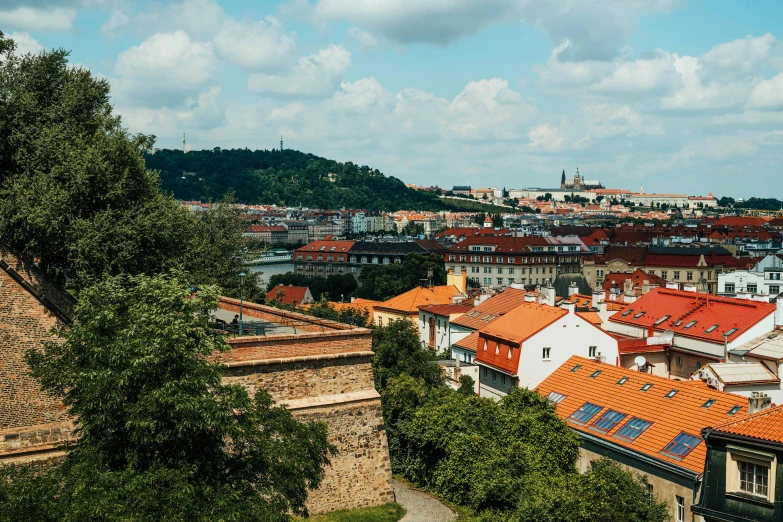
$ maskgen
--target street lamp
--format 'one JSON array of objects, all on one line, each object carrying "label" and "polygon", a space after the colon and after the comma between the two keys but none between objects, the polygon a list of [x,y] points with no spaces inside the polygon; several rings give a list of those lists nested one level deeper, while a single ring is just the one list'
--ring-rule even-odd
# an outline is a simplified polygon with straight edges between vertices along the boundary
[{"label": "street lamp", "polygon": [[243,308],[242,310],[243,302],[243,289],[246,279],[246,274],[242,271],[239,275],[240,298],[239,315],[239,333],[240,338],[242,336],[243,328]]}]

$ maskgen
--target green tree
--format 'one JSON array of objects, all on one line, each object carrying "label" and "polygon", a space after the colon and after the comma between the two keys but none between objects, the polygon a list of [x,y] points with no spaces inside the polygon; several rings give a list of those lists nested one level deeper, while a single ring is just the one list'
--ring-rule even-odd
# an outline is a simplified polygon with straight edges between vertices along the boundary
[{"label": "green tree", "polygon": [[428,274],[432,271],[432,284],[437,285],[444,285],[447,280],[447,274],[442,257],[436,254],[425,255],[414,253],[409,253],[403,259],[401,263],[393,263],[386,265],[364,265],[358,279],[360,285],[355,292],[357,297],[383,301],[415,288],[424,280],[428,280]]},{"label": "green tree", "polygon": [[65,331],[63,343],[52,343],[28,354],[30,366],[46,392],[58,395],[79,424],[80,439],[69,450],[64,464],[44,474],[2,470],[8,480],[0,480],[0,520],[28,520],[31,512],[36,520],[137,520],[141,521],[222,520],[288,521],[288,512],[304,513],[308,489],[318,487],[333,448],[327,441],[326,425],[298,423],[286,409],[274,405],[269,395],[261,389],[252,398],[242,386],[222,384],[222,366],[211,358],[214,353],[228,349],[224,337],[209,327],[210,311],[217,306],[218,288],[205,285],[193,299],[185,282],[173,277],[122,276],[105,280],[81,293],[74,323]]},{"label": "green tree", "polygon": [[492,223],[493,227],[498,228],[502,228],[503,224],[503,220],[501,215],[499,214],[494,214],[496,215],[491,215]]},{"label": "green tree", "polygon": [[155,136],[131,135],[112,112],[108,82],[68,63],[68,53],[62,49],[19,57],[12,54],[13,43],[0,35],[0,211],[0,240],[25,256],[36,259],[39,267],[58,283],[80,289],[98,280],[120,274],[160,274],[174,268],[189,274],[190,284],[222,284],[230,294],[237,290],[244,226],[229,207],[218,205],[197,219],[172,198],[159,193],[159,176],[145,167],[143,152],[153,145]]},{"label": "green tree", "polygon": [[404,374],[422,380],[426,385],[431,386],[442,383],[442,372],[437,364],[434,352],[424,347],[419,338],[417,326],[412,322],[404,319],[393,321],[388,326],[376,327],[373,331],[372,346],[375,353],[373,361],[373,371],[376,390],[382,391],[390,379]]}]

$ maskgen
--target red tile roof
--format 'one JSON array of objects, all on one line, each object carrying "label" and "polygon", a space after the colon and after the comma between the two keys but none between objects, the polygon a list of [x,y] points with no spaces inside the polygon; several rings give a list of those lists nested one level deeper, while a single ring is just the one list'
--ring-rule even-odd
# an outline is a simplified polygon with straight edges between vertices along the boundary
[{"label": "red tile roof", "polygon": [[602,285],[602,289],[606,291],[616,288],[623,288],[626,280],[631,279],[635,287],[642,287],[644,280],[648,281],[650,285],[657,285],[661,287],[665,287],[667,281],[661,277],[654,274],[650,274],[640,269],[636,269],[633,273],[620,273],[612,272],[605,275]]},{"label": "red tile roof", "polygon": [[330,240],[320,240],[318,241],[314,241],[297,249],[296,252],[316,252],[321,251],[325,253],[347,253],[355,243],[354,241]]},{"label": "red tile roof", "polygon": [[[668,289],[658,288],[639,298],[624,310],[609,317],[610,322],[625,324],[647,329],[652,327],[657,331],[672,330],[678,335],[715,343],[723,343],[723,335],[732,329],[737,329],[728,336],[729,343],[760,321],[774,313],[776,308],[774,304],[726,297],[719,297]],[[714,325],[718,326],[710,332],[706,332]]]},{"label": "red tile roof", "polygon": [[279,284],[270,290],[267,295],[267,300],[271,301],[277,298],[279,292],[281,295],[279,300],[284,304],[302,304],[305,298],[305,295],[308,290],[308,287],[296,286],[290,286]]},{"label": "red tile roof", "polygon": [[[539,385],[537,391],[546,398],[553,391],[566,397],[556,405],[556,412],[575,430],[669,464],[697,473],[703,472],[707,446],[701,442],[680,460],[660,452],[682,432],[700,438],[701,429],[730,419],[737,420],[747,416],[747,399],[741,396],[712,389],[702,382],[675,381],[580,357],[573,356]],[[652,423],[638,437],[631,441],[615,437],[617,433],[633,417]],[[594,423],[609,409],[627,415],[606,433],[594,429]],[[567,420],[588,401],[602,408],[583,426]],[[732,417],[728,412],[735,406],[741,407]],[[642,392],[642,387],[649,382],[653,386]],[[678,390],[671,398],[665,396],[672,390]],[[709,407],[703,407],[708,400],[715,400]],[[620,378],[627,378],[623,385],[619,384]],[[597,376],[591,377],[596,371],[601,371]],[[571,370],[580,364],[576,371]]]},{"label": "red tile roof", "polygon": [[454,314],[462,314],[473,309],[472,305],[456,304],[439,304],[435,305],[427,305],[419,307],[419,311],[424,311],[435,315],[447,317]]},{"label": "red tile roof", "polygon": [[375,305],[375,311],[390,311],[396,313],[401,313],[407,315],[418,315],[419,306],[438,304],[447,304],[451,303],[453,297],[461,293],[454,285],[443,285],[445,286],[421,287],[417,287],[406,292]]},{"label": "red tile roof", "polygon": [[757,217],[724,216],[716,222],[716,226],[738,226],[742,227],[747,226],[763,226],[766,222],[765,218]]},{"label": "red tile roof", "polygon": [[754,438],[783,444],[783,406],[778,406],[754,414],[739,420],[734,420],[713,426],[715,431],[750,437]]},{"label": "red tile roof", "polygon": [[470,312],[454,320],[451,324],[456,325],[473,330],[478,330],[490,322],[502,316],[523,302],[527,291],[511,288],[507,288],[503,292],[488,299],[475,308]]},{"label": "red tile roof", "polygon": [[[451,252],[464,252],[469,251],[472,245],[496,246],[494,253],[531,253],[531,246],[551,246],[549,242],[543,237],[526,237],[496,236],[477,236],[469,237],[453,246],[448,250]],[[553,251],[541,253],[551,255],[557,253]],[[482,253],[476,252],[477,255]]]}]

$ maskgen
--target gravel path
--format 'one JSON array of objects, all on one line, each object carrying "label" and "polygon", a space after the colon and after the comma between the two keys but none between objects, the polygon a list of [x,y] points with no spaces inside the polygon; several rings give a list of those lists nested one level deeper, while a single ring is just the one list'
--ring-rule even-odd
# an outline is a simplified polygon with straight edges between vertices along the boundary
[{"label": "gravel path", "polygon": [[449,508],[433,497],[423,492],[411,488],[405,484],[394,479],[393,485],[396,501],[406,509],[407,513],[399,522],[448,522],[456,519],[456,514]]}]

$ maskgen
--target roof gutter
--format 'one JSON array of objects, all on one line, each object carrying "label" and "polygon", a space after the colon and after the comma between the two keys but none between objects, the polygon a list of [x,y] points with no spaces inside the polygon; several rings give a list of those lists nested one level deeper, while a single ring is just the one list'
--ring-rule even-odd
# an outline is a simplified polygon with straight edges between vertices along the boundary
[{"label": "roof gutter", "polygon": [[613,444],[601,438],[579,430],[576,430],[581,437],[591,442],[629,457],[640,460],[648,464],[652,465],[696,482],[699,478],[701,474],[672,464],[622,446]]}]

